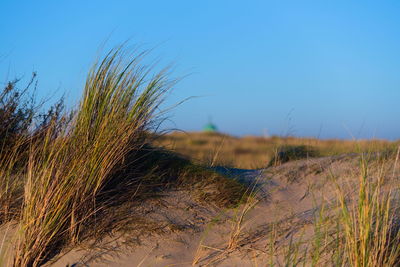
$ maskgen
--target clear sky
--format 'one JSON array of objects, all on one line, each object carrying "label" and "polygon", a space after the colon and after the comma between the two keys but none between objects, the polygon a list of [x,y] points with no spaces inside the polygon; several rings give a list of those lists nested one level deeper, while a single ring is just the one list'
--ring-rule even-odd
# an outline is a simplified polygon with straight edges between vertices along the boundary
[{"label": "clear sky", "polygon": [[200,96],[184,103],[170,113],[171,120],[163,127],[187,130],[200,130],[210,116],[221,131],[236,135],[286,134],[327,138],[400,138],[400,1],[297,1],[240,1],[226,0],[177,1],[171,0],[113,1],[43,1],[1,0],[0,45],[0,82],[19,77],[28,77],[32,71],[38,71],[40,96],[57,96],[66,91],[69,103],[75,103],[81,92],[86,73],[102,42],[106,40],[109,47],[130,39],[132,44],[139,43],[145,48],[155,48],[153,55],[162,59],[160,64],[175,63],[175,77],[190,74],[180,82],[168,101],[170,105],[190,96]]}]

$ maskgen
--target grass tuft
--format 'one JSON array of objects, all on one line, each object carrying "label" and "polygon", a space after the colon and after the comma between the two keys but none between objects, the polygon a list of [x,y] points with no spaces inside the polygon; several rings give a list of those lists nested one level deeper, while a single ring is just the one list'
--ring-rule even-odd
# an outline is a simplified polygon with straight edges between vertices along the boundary
[{"label": "grass tuft", "polygon": [[[104,208],[98,201],[99,196],[106,194],[103,190],[117,171],[123,167],[125,158],[129,153],[131,163],[136,153],[142,150],[146,142],[147,133],[156,122],[157,116],[156,112],[163,100],[163,96],[171,87],[173,82],[167,79],[166,69],[151,76],[152,69],[141,65],[144,53],[135,56],[129,62],[125,61],[126,53],[121,46],[110,51],[104,58],[93,66],[87,78],[82,99],[70,122],[59,129],[59,124],[56,120],[47,129],[42,142],[31,143],[24,190],[24,199],[19,226],[20,237],[16,248],[14,262],[14,266],[39,266],[51,258],[67,243],[78,244],[81,240],[81,234],[84,222]],[[60,133],[54,138],[54,133],[57,129]]]},{"label": "grass tuft", "polygon": [[379,174],[375,180],[372,180],[369,171],[368,161],[364,156],[361,157],[358,195],[353,205],[349,203],[344,192],[338,187],[338,197],[340,205],[340,222],[343,232],[343,250],[341,254],[345,256],[345,260],[352,266],[358,267],[375,266],[395,266],[398,262],[400,258],[400,252],[399,248],[400,242],[400,238],[395,216],[396,212],[396,208],[393,202],[393,195],[391,189],[383,191],[384,182],[383,177]]}]

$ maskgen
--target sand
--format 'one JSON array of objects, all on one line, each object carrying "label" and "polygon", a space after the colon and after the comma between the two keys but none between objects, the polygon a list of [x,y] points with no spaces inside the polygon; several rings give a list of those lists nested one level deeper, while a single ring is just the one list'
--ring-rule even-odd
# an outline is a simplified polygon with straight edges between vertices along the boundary
[{"label": "sand", "polygon": [[[229,174],[232,178],[253,184],[257,194],[255,205],[244,214],[245,204],[235,209],[227,210],[221,209],[209,203],[202,203],[191,198],[190,192],[176,190],[168,192],[161,198],[144,201],[131,213],[138,221],[136,229],[124,234],[116,233],[99,243],[89,246],[85,244],[68,252],[56,261],[46,264],[50,266],[161,266],[264,266],[272,260],[279,266],[284,265],[285,251],[291,244],[296,244],[299,251],[309,248],[316,218],[324,202],[324,209],[329,213],[336,200],[336,186],[356,191],[355,183],[358,171],[358,155],[345,155],[296,161],[263,170],[243,170],[218,167],[217,171]],[[243,213],[243,220],[238,224],[239,219]],[[136,214],[143,214],[139,218]]]}]

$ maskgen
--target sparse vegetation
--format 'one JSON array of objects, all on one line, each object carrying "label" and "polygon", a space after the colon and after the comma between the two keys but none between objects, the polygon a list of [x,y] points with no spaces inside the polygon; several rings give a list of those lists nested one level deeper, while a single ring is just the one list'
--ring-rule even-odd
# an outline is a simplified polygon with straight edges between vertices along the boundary
[{"label": "sparse vegetation", "polygon": [[399,141],[393,142],[385,140],[325,140],[313,138],[279,137],[275,136],[271,137],[259,137],[255,136],[235,137],[223,134],[200,132],[189,133],[179,132],[172,132],[174,133],[164,135],[157,139],[156,144],[175,151],[193,159],[200,164],[208,165],[227,166],[236,168],[253,169],[262,169],[270,165],[279,164],[280,161],[284,162],[291,160],[338,155],[363,152],[368,153],[387,151],[395,151],[399,145]]},{"label": "sparse vegetation", "polygon": [[[261,266],[256,262],[260,262],[266,266],[352,266],[357,267],[382,266],[398,266],[400,257],[400,236],[398,218],[399,203],[398,198],[398,186],[399,182],[394,173],[398,174],[396,167],[397,157],[395,152],[389,157],[376,154],[361,154],[356,158],[360,161],[359,168],[355,169],[349,177],[338,177],[328,170],[329,180],[324,184],[327,188],[329,184],[338,190],[332,194],[314,189],[310,194],[314,194],[314,206],[311,220],[302,221],[301,217],[305,213],[300,211],[296,217],[297,222],[290,222],[292,217],[290,213],[283,219],[260,225],[255,230],[251,221],[260,215],[256,213],[248,218],[249,208],[247,203],[240,207],[240,217],[235,213],[231,216],[234,226],[222,241],[209,244],[205,242],[203,238],[195,257],[195,262],[207,265],[220,263],[242,250],[247,252],[241,256],[247,258],[249,266]],[[279,207],[275,211],[279,214]],[[277,215],[269,213],[269,216]],[[327,199],[325,194],[330,195]]]},{"label": "sparse vegetation", "polygon": [[338,196],[341,213],[339,217],[341,228],[343,232],[342,240],[343,244],[341,247],[344,250],[339,253],[344,256],[343,261],[352,266],[358,267],[365,266],[395,266],[399,263],[400,255],[399,244],[400,246],[400,234],[396,214],[399,207],[395,199],[391,188],[384,190],[384,166],[378,166],[378,172],[371,177],[367,159],[362,156],[360,162],[360,167],[358,195],[352,205],[340,187],[338,190]]}]

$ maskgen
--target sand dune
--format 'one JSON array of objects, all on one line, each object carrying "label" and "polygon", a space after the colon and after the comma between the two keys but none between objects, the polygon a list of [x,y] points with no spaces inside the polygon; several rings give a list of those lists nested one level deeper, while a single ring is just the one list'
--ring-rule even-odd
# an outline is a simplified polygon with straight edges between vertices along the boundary
[{"label": "sand dune", "polygon": [[[257,199],[244,215],[242,222],[238,223],[246,204],[231,210],[222,210],[210,205],[204,205],[190,198],[190,193],[183,191],[171,191],[160,199],[147,201],[137,206],[137,210],[132,210],[132,214],[142,214],[132,232],[118,237],[112,237],[89,249],[74,249],[58,260],[53,266],[223,266],[264,266],[272,260],[279,265],[285,262],[285,248],[295,243],[300,253],[309,247],[314,232],[315,218],[323,203],[328,215],[330,211],[330,206],[335,204],[335,187],[338,185],[351,191],[357,175],[358,155],[347,155],[345,156],[329,157],[291,162],[264,170],[244,170],[218,167],[216,171],[228,173],[234,178],[254,183],[257,194]],[[274,248],[274,256],[270,256],[272,244]],[[235,236],[235,229],[240,229]]]}]

